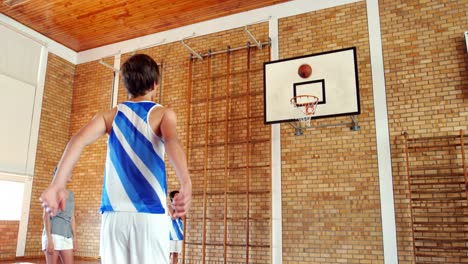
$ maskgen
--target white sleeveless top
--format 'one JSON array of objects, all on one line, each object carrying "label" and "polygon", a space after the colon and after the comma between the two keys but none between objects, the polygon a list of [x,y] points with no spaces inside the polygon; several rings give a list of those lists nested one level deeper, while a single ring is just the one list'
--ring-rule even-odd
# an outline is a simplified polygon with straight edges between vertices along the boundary
[{"label": "white sleeveless top", "polygon": [[101,212],[109,211],[136,212],[159,214],[165,214],[167,205],[166,201],[167,193],[166,171],[164,160],[165,149],[163,140],[155,134],[148,122],[148,117],[151,110],[161,105],[149,101],[137,102],[128,101],[117,105],[117,110],[108,139],[108,145],[101,205]]}]

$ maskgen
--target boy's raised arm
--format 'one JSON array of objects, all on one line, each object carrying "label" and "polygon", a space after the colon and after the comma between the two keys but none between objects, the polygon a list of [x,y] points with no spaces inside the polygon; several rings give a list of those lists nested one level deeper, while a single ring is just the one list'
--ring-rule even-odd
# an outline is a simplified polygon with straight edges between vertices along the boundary
[{"label": "boy's raised arm", "polygon": [[43,192],[40,198],[43,207],[53,215],[55,216],[58,208],[65,209],[66,194],[65,191],[66,183],[71,177],[73,169],[81,154],[85,146],[86,146],[94,142],[107,132],[109,129],[107,124],[109,119],[112,114],[113,110],[110,111],[99,113],[89,122],[76,133],[70,140],[65,149],[57,169],[56,175],[49,187]]}]

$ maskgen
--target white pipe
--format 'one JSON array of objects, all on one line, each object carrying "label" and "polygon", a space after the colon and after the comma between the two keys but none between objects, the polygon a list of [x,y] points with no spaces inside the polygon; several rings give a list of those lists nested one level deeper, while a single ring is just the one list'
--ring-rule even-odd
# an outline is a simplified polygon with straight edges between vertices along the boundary
[{"label": "white pipe", "polygon": [[120,70],[108,64],[101,59],[100,61],[99,59],[99,63],[105,66],[106,67],[111,69],[115,72],[119,72]]},{"label": "white pipe", "polygon": [[251,33],[247,28],[247,26],[245,26],[244,29],[244,31],[248,36],[251,41],[254,42],[258,49],[262,49],[262,45],[261,44]]},{"label": "white pipe", "polygon": [[200,54],[195,51],[184,42],[185,41],[183,40],[188,38],[183,38],[185,39],[180,40],[180,43],[191,52],[191,54],[198,58],[198,59],[203,60],[203,58]]}]

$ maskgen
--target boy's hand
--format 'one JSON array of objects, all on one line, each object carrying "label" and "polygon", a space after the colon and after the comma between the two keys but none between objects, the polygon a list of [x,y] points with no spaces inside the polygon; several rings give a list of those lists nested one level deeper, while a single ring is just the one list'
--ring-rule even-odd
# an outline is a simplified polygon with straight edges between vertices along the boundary
[{"label": "boy's hand", "polygon": [[180,189],[179,193],[176,194],[173,199],[174,214],[171,216],[175,218],[181,217],[187,214],[188,210],[190,209],[192,197],[192,190],[191,186],[185,186]]},{"label": "boy's hand", "polygon": [[47,249],[46,247],[47,254],[48,254],[52,255],[54,252],[54,245],[52,241],[52,237],[51,239],[47,241]]},{"label": "boy's hand", "polygon": [[65,210],[66,197],[66,193],[65,189],[59,189],[52,185],[50,185],[42,194],[40,197],[40,201],[42,202],[42,206],[51,216],[55,216],[57,214],[57,210],[60,209],[63,211]]}]

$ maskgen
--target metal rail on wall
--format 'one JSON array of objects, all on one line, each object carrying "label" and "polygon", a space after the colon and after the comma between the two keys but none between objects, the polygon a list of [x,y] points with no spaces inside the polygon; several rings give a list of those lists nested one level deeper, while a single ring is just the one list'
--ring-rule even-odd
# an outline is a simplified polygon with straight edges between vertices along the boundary
[{"label": "metal rail on wall", "polygon": [[260,49],[265,46],[269,46],[271,44],[271,40],[269,39],[270,40],[264,42],[258,41],[258,43],[254,44],[247,42],[246,46],[241,46],[233,48],[228,47],[227,49],[223,50],[215,51],[211,51],[204,54],[196,51],[192,48],[186,43],[183,40],[188,39],[186,38],[180,41],[180,42],[184,47],[190,51],[190,60],[197,59],[202,60],[205,58],[216,55],[226,53],[228,53],[244,49],[248,49],[251,48],[256,47]]},{"label": "metal rail on wall", "polygon": [[[336,127],[343,126],[347,126],[353,131],[360,131],[361,127],[359,126],[358,121],[357,115],[352,115],[350,116],[351,120],[350,122],[342,122],[323,124],[319,125],[301,126],[299,122],[299,126],[297,125],[293,125],[292,123],[288,123],[295,129],[295,136],[299,136],[303,135],[305,129],[318,128]],[[311,120],[316,120],[312,118]]]},{"label": "metal rail on wall", "polygon": [[261,42],[256,39],[253,35],[248,29],[246,25],[244,28],[244,31],[252,42],[253,42],[258,49],[262,49],[263,46]]},{"label": "metal rail on wall", "polygon": [[190,51],[191,55],[192,56],[198,58],[199,60],[203,60],[203,59],[202,55],[197,52],[193,49],[187,44],[184,41],[184,40],[189,38],[188,36],[187,38],[183,38],[180,42],[184,47]]},{"label": "metal rail on wall", "polygon": [[258,48],[260,51],[263,47],[267,45],[271,45],[271,39],[268,39],[268,41],[264,42],[257,40],[253,34],[248,30],[248,26],[262,22],[268,21],[271,17],[267,19],[263,19],[248,25],[244,26],[243,30],[253,44],[249,42],[246,46],[242,46],[234,48],[229,47],[225,50],[215,51],[210,50],[210,52],[203,54],[196,51],[185,42],[185,40],[195,37],[196,34],[194,33],[190,36],[182,38],[180,42],[190,53],[190,59],[195,59],[203,60],[203,58],[208,57],[219,54],[232,52],[243,49],[248,49],[254,47]]}]

